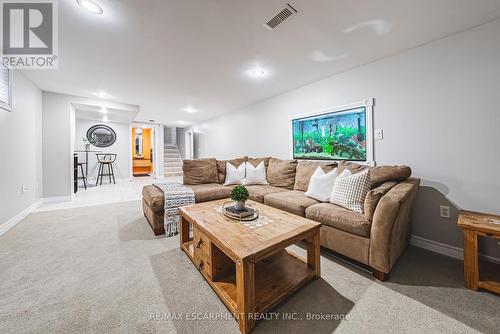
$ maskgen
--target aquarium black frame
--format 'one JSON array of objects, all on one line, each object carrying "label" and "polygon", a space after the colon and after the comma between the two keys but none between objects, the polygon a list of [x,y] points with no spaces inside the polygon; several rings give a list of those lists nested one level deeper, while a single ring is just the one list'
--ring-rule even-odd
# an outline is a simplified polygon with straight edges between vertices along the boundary
[{"label": "aquarium black frame", "polygon": [[[305,114],[297,115],[289,117],[289,147],[291,159],[309,161],[352,161],[371,165],[375,164],[374,160],[373,137],[373,114],[374,98],[370,98],[362,101],[341,106],[327,108],[317,111]],[[293,143],[293,122],[314,117],[320,117],[327,114],[341,113],[365,107],[366,137],[366,160],[331,159],[323,158],[311,158],[295,157]]]}]

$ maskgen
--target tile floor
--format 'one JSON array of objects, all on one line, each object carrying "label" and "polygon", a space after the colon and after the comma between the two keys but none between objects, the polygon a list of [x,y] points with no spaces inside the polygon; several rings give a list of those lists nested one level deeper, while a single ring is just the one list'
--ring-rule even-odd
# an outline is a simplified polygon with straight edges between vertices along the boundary
[{"label": "tile floor", "polygon": [[73,208],[99,205],[122,202],[140,200],[142,197],[141,193],[144,186],[152,184],[154,182],[182,182],[182,177],[171,177],[154,180],[152,177],[135,177],[132,181],[126,180],[117,180],[116,184],[104,184],[101,186],[92,186],[87,188],[86,191],[82,186],[75,195],[73,201],[69,202],[43,204],[36,210],[38,212]]}]

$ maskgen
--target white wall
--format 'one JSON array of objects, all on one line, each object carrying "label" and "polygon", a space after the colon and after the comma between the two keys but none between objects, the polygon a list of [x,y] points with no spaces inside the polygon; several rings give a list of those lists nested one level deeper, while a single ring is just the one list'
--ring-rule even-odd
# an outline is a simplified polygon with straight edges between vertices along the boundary
[{"label": "white wall", "polygon": [[164,145],[166,141],[165,138],[165,127],[161,124],[152,126],[155,130],[155,157],[156,155],[155,164],[156,164],[155,173],[154,177],[158,178],[162,178],[164,175]]},{"label": "white wall", "polygon": [[[114,166],[115,179],[129,179],[131,172],[130,164],[131,154],[131,135],[129,125],[130,124],[106,122],[108,123],[86,120],[76,118],[75,135],[75,150],[84,150],[83,138],[85,138],[88,129],[95,125],[104,124],[112,128],[116,134],[116,140],[114,144],[105,148],[101,148],[91,145],[91,151],[100,151],[103,153],[115,153],[117,156]],[[95,153],[89,153],[89,167],[88,181],[94,183],[97,177],[98,167],[97,161]],[[78,153],[80,163],[81,162],[85,162],[85,153]],[[103,182],[109,183],[109,179],[103,179]],[[107,173],[107,168],[104,172]]]},{"label": "white wall", "polygon": [[[40,199],[42,191],[42,91],[17,70],[13,72],[13,112],[8,112],[0,108],[0,155],[1,159],[0,168],[0,234],[6,231],[9,221],[35,203]],[[27,185],[27,190],[23,195],[21,191],[22,185]]]},{"label": "white wall", "polygon": [[172,128],[170,127],[164,127],[164,144],[172,144]]},{"label": "white wall", "polygon": [[71,196],[72,192],[72,183],[71,162],[67,159],[71,154],[71,115],[75,110],[71,110],[69,101],[66,102],[60,98],[60,94],[43,92],[43,198],[54,197]]},{"label": "white wall", "polygon": [[70,198],[73,192],[73,183],[72,179],[73,167],[73,148],[76,136],[75,132],[75,112],[72,104],[77,103],[82,104],[97,105],[109,108],[128,110],[138,109],[138,107],[104,100],[87,98],[62,94],[47,92],[43,92],[43,197],[48,198],[65,199]]},{"label": "white wall", "polygon": [[164,129],[164,144],[173,145],[177,145],[177,128],[173,127],[169,127],[165,126]]},{"label": "white wall", "polygon": [[[500,179],[497,174],[500,163],[500,109],[497,99],[500,76],[500,20],[479,27],[311,84],[244,109],[197,125],[192,128],[198,133],[197,156],[204,157],[230,158],[243,155],[289,157],[288,116],[353,102],[372,97],[377,98],[374,113],[374,127],[384,129],[384,141],[375,141],[375,159],[378,164],[407,164],[412,167],[414,176],[422,178],[423,185],[418,197],[414,218],[413,233],[418,236],[461,248],[461,232],[456,226],[457,209],[462,208],[500,214]],[[499,248],[491,241],[481,243],[482,252],[500,257]],[[452,219],[439,218],[440,204],[452,205]]]},{"label": "white wall", "polygon": [[176,140],[179,151],[182,159],[185,159],[185,130],[187,129],[183,128],[177,128],[176,131]]}]

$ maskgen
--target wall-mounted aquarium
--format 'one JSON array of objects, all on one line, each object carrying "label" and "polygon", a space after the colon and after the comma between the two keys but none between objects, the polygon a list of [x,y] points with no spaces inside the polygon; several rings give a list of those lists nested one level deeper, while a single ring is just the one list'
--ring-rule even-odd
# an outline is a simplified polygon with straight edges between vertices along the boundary
[{"label": "wall-mounted aquarium", "polygon": [[338,160],[361,161],[372,161],[371,142],[371,105],[358,105],[355,107],[334,109],[311,115],[291,119],[292,145],[293,159],[319,160]]}]

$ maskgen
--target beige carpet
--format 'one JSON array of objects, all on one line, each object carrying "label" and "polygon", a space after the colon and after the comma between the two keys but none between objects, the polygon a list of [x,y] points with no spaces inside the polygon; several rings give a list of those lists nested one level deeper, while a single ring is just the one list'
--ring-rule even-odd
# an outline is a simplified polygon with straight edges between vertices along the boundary
[{"label": "beige carpet", "polygon": [[[235,320],[197,319],[201,317],[227,316],[227,310],[185,255],[178,250],[178,238],[154,237],[137,201],[99,206],[38,213],[31,215],[8,233],[0,237],[0,333],[239,333]],[[496,333],[500,327],[500,297],[486,292],[472,292],[463,288],[461,262],[416,248],[410,247],[393,270],[391,281],[384,283],[372,279],[370,275],[325,253],[322,259],[322,278],[304,287],[275,309],[273,319],[259,321],[254,333],[470,333],[475,332]],[[307,312],[316,315],[347,315],[345,320],[307,320]],[[282,320],[284,313],[297,320]],[[293,247],[299,252],[304,252],[298,247]]]}]

